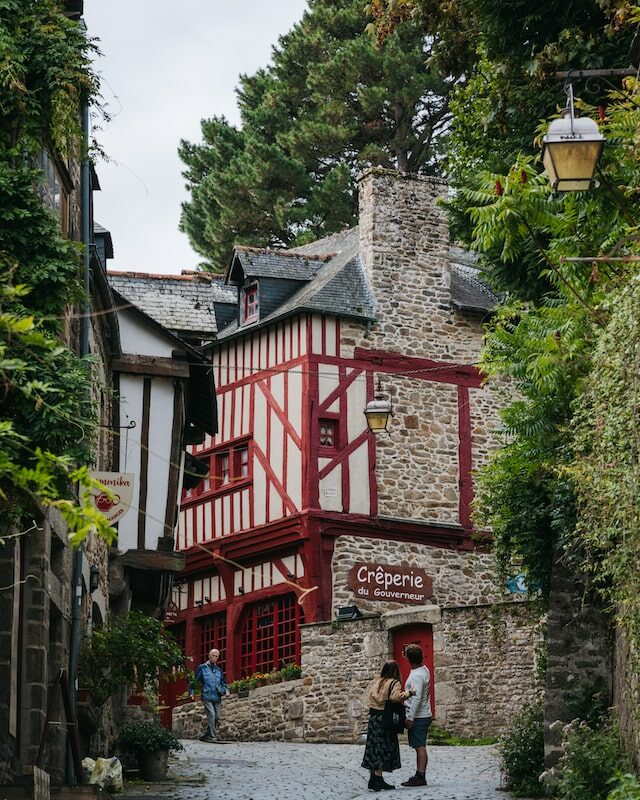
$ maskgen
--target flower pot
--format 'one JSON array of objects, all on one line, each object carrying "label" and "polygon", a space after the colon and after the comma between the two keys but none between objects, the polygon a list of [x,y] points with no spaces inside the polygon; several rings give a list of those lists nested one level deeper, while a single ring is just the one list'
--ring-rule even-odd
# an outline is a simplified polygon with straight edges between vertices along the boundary
[{"label": "flower pot", "polygon": [[127,705],[133,706],[137,706],[148,705],[148,697],[144,694],[135,693],[128,696]]},{"label": "flower pot", "polygon": [[169,750],[163,750],[155,752],[139,752],[138,759],[141,774],[144,779],[150,781],[160,781],[165,779],[167,774],[168,760]]}]

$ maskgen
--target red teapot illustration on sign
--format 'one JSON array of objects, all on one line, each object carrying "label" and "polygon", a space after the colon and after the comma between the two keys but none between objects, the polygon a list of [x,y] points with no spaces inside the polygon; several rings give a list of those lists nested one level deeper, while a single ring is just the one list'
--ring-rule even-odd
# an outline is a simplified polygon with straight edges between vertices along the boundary
[{"label": "red teapot illustration on sign", "polygon": [[119,495],[109,495],[105,493],[101,493],[96,498],[95,503],[98,510],[104,513],[107,512],[120,503],[120,499]]}]

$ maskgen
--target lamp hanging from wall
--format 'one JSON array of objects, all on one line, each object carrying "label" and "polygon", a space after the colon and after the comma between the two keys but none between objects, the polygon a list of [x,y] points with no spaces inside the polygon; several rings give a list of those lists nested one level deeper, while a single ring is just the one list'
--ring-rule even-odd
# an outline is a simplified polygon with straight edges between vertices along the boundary
[{"label": "lamp hanging from wall", "polygon": [[595,185],[594,177],[596,166],[603,148],[605,139],[595,122],[589,118],[575,118],[573,88],[569,82],[566,89],[568,104],[563,117],[552,121],[544,138],[542,156],[544,166],[554,191],[587,191]]},{"label": "lamp hanging from wall", "polygon": [[364,412],[369,430],[375,434],[383,432],[388,432],[393,412],[391,400],[383,395],[380,389],[379,381],[375,397],[375,399],[369,401],[366,405]]}]

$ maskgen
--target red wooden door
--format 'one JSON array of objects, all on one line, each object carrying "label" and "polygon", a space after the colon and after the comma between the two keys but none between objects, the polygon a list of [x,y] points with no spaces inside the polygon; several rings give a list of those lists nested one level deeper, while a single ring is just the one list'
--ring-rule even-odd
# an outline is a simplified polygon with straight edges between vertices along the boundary
[{"label": "red wooden door", "polygon": [[421,647],[424,655],[424,664],[429,669],[431,677],[430,690],[431,710],[435,717],[435,685],[432,625],[422,624],[399,628],[393,632],[393,657],[399,664],[402,677],[404,683],[410,671],[410,664],[404,656],[404,649],[410,644],[416,644]]}]

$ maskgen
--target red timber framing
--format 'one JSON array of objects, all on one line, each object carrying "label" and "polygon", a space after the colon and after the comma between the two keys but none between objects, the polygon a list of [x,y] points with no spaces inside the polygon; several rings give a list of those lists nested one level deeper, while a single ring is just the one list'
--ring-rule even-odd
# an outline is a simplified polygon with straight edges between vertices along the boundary
[{"label": "red timber framing", "polygon": [[[343,535],[386,539],[448,549],[471,549],[472,440],[469,392],[481,386],[482,376],[475,366],[446,363],[357,347],[352,358],[341,357],[339,320],[301,315],[266,329],[251,329],[217,345],[214,357],[220,419],[218,436],[193,453],[215,467],[217,454],[249,447],[248,475],[234,476],[223,486],[211,474],[206,491],[198,490],[183,498],[177,548],[187,553],[187,565],[180,578],[190,586],[205,576],[215,576],[220,588],[197,605],[192,587],[174,622],[182,626],[188,654],[198,661],[210,645],[222,649],[229,681],[252,671],[266,671],[269,660],[299,659],[299,623],[331,619],[332,610],[332,558],[336,538]],[[376,438],[364,428],[354,431],[347,404],[373,399],[377,374],[409,375],[413,379],[446,383],[457,388],[458,408],[459,525],[425,524],[379,517],[375,469]],[[336,447],[320,445],[320,420],[335,422]],[[329,508],[320,486],[333,475],[339,508]],[[353,496],[364,483],[361,468],[368,478],[366,502]]]}]

